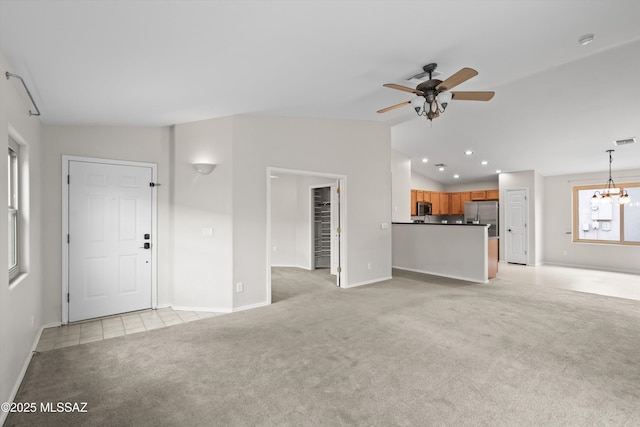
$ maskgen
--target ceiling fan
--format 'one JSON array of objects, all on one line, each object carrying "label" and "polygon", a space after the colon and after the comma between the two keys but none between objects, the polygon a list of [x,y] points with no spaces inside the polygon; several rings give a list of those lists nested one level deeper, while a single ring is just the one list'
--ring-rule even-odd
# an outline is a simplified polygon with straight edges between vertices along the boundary
[{"label": "ceiling fan", "polygon": [[384,113],[401,107],[405,105],[411,104],[419,116],[424,116],[431,121],[445,111],[448,104],[452,99],[459,100],[488,101],[493,98],[495,92],[491,91],[482,91],[450,92],[451,89],[477,75],[477,71],[470,68],[463,68],[444,81],[437,79],[433,79],[432,75],[438,65],[434,63],[430,63],[423,67],[424,72],[420,75],[428,75],[430,79],[417,85],[415,89],[395,84],[384,84],[383,86],[417,95],[413,100],[403,102],[377,111],[377,113]]}]

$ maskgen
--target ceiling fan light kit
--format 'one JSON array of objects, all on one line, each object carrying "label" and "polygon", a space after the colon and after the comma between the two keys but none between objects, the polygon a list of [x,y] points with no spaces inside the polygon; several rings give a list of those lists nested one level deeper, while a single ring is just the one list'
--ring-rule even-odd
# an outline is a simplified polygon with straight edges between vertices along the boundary
[{"label": "ceiling fan light kit", "polygon": [[487,101],[493,98],[495,93],[486,91],[482,92],[450,92],[451,89],[477,75],[478,72],[470,68],[464,68],[459,71],[444,81],[433,78],[433,74],[437,66],[434,62],[423,66],[424,73],[419,75],[428,74],[429,79],[418,84],[415,89],[395,84],[384,84],[383,86],[398,90],[415,94],[417,96],[411,100],[376,111],[379,113],[384,113],[409,104],[413,107],[417,115],[426,117],[430,121],[444,113],[447,107],[452,99],[461,100]]}]

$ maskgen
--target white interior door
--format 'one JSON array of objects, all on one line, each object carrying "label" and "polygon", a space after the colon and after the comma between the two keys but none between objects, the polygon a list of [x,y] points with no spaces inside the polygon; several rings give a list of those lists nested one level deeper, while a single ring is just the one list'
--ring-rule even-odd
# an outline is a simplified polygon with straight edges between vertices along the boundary
[{"label": "white interior door", "polygon": [[68,300],[69,322],[150,308],[152,304],[152,189],[149,184],[154,181],[151,167],[76,161],[69,161],[68,213],[69,250],[68,263]]},{"label": "white interior door", "polygon": [[526,190],[521,189],[517,190],[506,190],[507,201],[505,214],[506,218],[505,230],[506,238],[505,248],[506,256],[506,261],[510,263],[524,264],[528,264],[527,245],[527,215],[528,207]]}]

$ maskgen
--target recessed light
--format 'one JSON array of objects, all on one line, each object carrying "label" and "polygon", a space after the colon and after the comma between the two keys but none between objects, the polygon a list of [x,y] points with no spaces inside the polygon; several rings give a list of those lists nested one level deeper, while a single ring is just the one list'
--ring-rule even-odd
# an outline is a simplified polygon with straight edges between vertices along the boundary
[{"label": "recessed light", "polygon": [[453,177],[453,178],[458,179],[460,176],[457,174],[456,173]]},{"label": "recessed light", "polygon": [[578,41],[581,46],[585,46],[585,45],[589,44],[594,41],[595,34],[587,34],[582,36],[581,36]]},{"label": "recessed light", "polygon": [[422,158],[422,163],[427,163],[428,161],[428,159],[426,158]]},{"label": "recessed light", "polygon": [[488,163],[488,161],[484,160],[486,161],[482,161],[481,164],[481,165],[486,166]]},{"label": "recessed light", "polygon": [[439,171],[441,171],[441,172],[445,170],[445,168],[443,167],[439,167]]},{"label": "recessed light", "polygon": [[502,171],[498,169],[496,171],[497,175],[498,174],[502,173]]},{"label": "recessed light", "polygon": [[473,154],[473,151],[472,150],[468,150],[463,153],[468,156],[469,156]]}]

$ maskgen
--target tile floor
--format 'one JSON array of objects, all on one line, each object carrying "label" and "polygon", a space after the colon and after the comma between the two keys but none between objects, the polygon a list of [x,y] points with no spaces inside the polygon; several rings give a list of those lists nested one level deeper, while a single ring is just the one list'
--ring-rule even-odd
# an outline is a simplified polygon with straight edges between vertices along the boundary
[{"label": "tile floor", "polygon": [[221,313],[183,311],[179,311],[168,308],[153,310],[148,310],[86,321],[72,323],[58,327],[44,329],[35,351],[45,351],[87,343],[150,330],[193,321],[214,316]]}]

